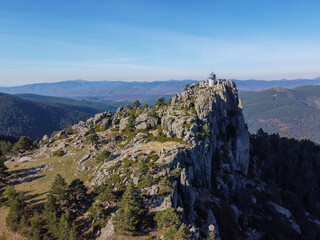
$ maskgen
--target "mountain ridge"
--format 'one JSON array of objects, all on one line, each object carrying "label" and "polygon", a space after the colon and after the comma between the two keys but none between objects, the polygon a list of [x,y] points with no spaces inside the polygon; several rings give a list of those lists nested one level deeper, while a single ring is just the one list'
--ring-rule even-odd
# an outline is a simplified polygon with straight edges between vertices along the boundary
[{"label": "mountain ridge", "polygon": [[[114,101],[118,100],[131,101],[138,99],[142,101],[154,99],[162,95],[173,94],[177,92],[181,92],[184,88],[186,84],[190,84],[200,82],[197,80],[177,80],[145,82],[106,81],[69,80],[55,83],[42,83],[13,87],[0,87],[0,92],[4,92],[12,94],[29,93],[52,96],[74,98],[93,97],[97,97],[101,99]],[[276,86],[282,87],[291,88],[306,84],[320,84],[320,79],[307,79],[285,80],[263,81],[265,80],[236,80],[232,80],[236,83],[239,90],[244,91],[252,90],[256,91],[265,89]]]},{"label": "mountain ridge", "polygon": [[320,133],[318,130],[320,126],[319,124],[320,114],[320,85],[304,85],[291,89],[275,87],[259,92],[254,91],[248,92],[241,92],[239,93],[243,106],[243,113],[248,124],[250,132],[255,133],[259,128],[263,128],[266,131],[272,133],[278,133],[282,136],[287,136],[297,138],[308,138],[318,143],[319,143]]}]

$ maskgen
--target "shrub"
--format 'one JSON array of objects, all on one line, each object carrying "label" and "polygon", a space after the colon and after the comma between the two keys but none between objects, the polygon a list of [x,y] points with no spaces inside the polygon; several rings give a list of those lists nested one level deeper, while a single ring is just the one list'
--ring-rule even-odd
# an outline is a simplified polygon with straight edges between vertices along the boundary
[{"label": "shrub", "polygon": [[141,159],[138,163],[138,167],[137,172],[141,174],[146,174],[148,171],[147,160],[143,159]]},{"label": "shrub", "polygon": [[65,130],[68,135],[72,135],[73,134],[73,130],[71,125],[69,125]]},{"label": "shrub", "polygon": [[64,155],[64,151],[62,150],[57,150],[53,152],[52,151],[52,156],[55,157],[59,157]]},{"label": "shrub", "polygon": [[133,132],[135,129],[135,115],[132,113],[131,113],[128,119],[128,122],[125,128],[124,130],[123,128],[123,132]]},{"label": "shrub", "polygon": [[55,137],[55,135],[60,131],[56,131],[52,132],[51,137],[50,135],[51,138]]},{"label": "shrub", "polygon": [[149,159],[150,157],[153,161],[157,161],[159,158],[159,156],[155,154],[151,154],[150,156],[149,154]]},{"label": "shrub", "polygon": [[176,168],[170,171],[170,175],[175,179],[178,179],[180,177],[182,170],[181,168]]},{"label": "shrub", "polygon": [[115,185],[119,183],[119,185],[121,180],[119,174],[113,174],[113,175],[106,179],[105,183],[108,184],[110,184]]},{"label": "shrub", "polygon": [[89,129],[86,133],[86,134],[90,135],[88,134],[94,134],[96,132],[94,128]]},{"label": "shrub", "polygon": [[177,230],[178,230],[176,226],[172,226],[164,233],[163,238],[166,240],[173,240],[177,239],[175,237]]},{"label": "shrub", "polygon": [[205,124],[203,127],[204,134],[205,133],[208,137],[210,134],[210,129],[208,125],[209,124]]},{"label": "shrub", "polygon": [[16,153],[20,153],[18,152],[23,151],[30,150],[33,146],[33,142],[29,137],[23,136],[22,136],[17,143],[15,143],[12,149],[13,152]]},{"label": "shrub", "polygon": [[95,132],[97,132],[101,131],[101,127],[100,124],[97,124],[94,129],[95,129]]},{"label": "shrub", "polygon": [[150,117],[154,117],[154,118],[158,117],[157,113],[153,108],[152,110],[148,112],[148,116]]},{"label": "shrub", "polygon": [[190,231],[186,226],[182,224],[178,230],[175,235],[175,238],[181,240],[190,240],[192,236],[191,232]]},{"label": "shrub", "polygon": [[156,213],[154,219],[157,223],[158,229],[166,229],[170,227],[175,226],[176,227],[180,225],[180,217],[179,215],[174,208],[167,208],[167,209]]},{"label": "shrub", "polygon": [[142,176],[138,184],[137,183],[137,188],[140,189],[147,187],[149,187],[153,185],[154,183],[154,179],[151,173],[149,171],[148,173]]},{"label": "shrub", "polygon": [[163,97],[159,97],[156,102],[156,106],[159,106],[157,107],[165,105],[164,98]]},{"label": "shrub", "polygon": [[208,240],[215,240],[215,236],[214,232],[209,232],[207,239]]},{"label": "shrub", "polygon": [[103,162],[110,157],[111,153],[110,151],[106,150],[104,150],[104,151],[100,153],[100,155],[96,158],[96,162],[99,163]]},{"label": "shrub", "polygon": [[137,99],[136,101],[132,103],[133,108],[137,109],[138,107],[139,109],[140,103]]},{"label": "shrub", "polygon": [[170,193],[172,187],[172,183],[171,182],[167,176],[163,177],[160,181],[160,187],[161,187],[158,193],[160,195],[166,195]]},{"label": "shrub", "polygon": [[92,144],[96,143],[94,144],[98,143],[99,139],[99,137],[96,133],[92,133],[94,134],[89,134],[91,135],[87,136],[86,140],[90,143],[94,143]]}]

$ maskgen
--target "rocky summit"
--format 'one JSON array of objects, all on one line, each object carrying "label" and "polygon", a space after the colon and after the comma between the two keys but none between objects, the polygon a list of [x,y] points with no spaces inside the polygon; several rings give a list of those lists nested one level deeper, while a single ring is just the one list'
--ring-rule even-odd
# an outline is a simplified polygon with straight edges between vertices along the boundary
[{"label": "rocky summit", "polygon": [[[143,211],[135,235],[148,235],[168,239],[168,233],[161,229],[159,220],[156,225],[149,219],[159,219],[160,214],[171,208],[180,216],[181,222],[189,239],[300,239],[302,229],[292,212],[275,197],[280,194],[278,190],[273,190],[272,195],[263,177],[262,161],[250,154],[250,135],[242,114],[241,104],[235,83],[228,80],[219,80],[210,88],[207,81],[187,86],[181,94],[177,94],[166,103],[160,97],[154,107],[145,106],[141,109],[138,102],[132,106],[120,107],[114,115],[109,112],[105,112],[50,136],[45,136],[36,150],[23,158],[25,162],[35,162],[41,159],[53,159],[40,167],[38,172],[54,171],[55,164],[74,170],[66,175],[82,178],[92,192],[98,191],[106,183],[114,192],[123,193],[126,199],[128,186],[132,185],[138,191]],[[115,220],[121,212],[126,211],[124,202],[116,199],[104,201],[102,206],[108,212],[100,230],[92,230],[92,236],[101,239],[124,239],[123,232],[119,232]],[[282,233],[284,238],[265,238],[270,232],[269,222],[275,219],[279,227],[286,230]],[[308,228],[319,230],[319,220],[309,213],[304,218],[310,218]],[[92,207],[100,202],[96,199],[91,202]],[[90,210],[82,216],[87,219]],[[181,227],[175,231],[182,232]]]}]

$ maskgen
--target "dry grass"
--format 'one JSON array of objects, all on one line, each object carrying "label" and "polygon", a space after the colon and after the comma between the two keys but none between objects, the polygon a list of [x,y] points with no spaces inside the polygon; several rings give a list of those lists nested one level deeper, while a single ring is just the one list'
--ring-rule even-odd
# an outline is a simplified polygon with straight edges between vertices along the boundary
[{"label": "dry grass", "polygon": [[[96,164],[94,159],[90,159],[81,164],[81,168],[83,165],[92,169],[85,171],[80,171],[77,166],[77,162],[88,152],[84,149],[78,150],[74,156],[67,156],[44,158],[38,158],[34,161],[22,162],[12,162],[6,163],[8,170],[11,174],[9,180],[10,184],[14,186],[17,191],[24,192],[30,204],[38,204],[43,203],[46,199],[47,192],[49,191],[56,175],[59,174],[69,183],[74,179],[78,178],[82,180],[87,184],[89,177],[93,174],[94,170],[93,168]],[[8,207],[0,207],[0,240],[5,239],[9,239],[24,240],[25,238],[8,230],[5,224],[5,219],[8,213],[9,209]],[[43,166],[47,165],[50,166],[43,171],[35,171],[39,166]]]},{"label": "dry grass", "polygon": [[163,143],[156,141],[151,141],[140,147],[140,150],[145,151],[151,150],[152,151],[161,151],[163,149],[168,150],[173,148],[173,146],[183,146],[182,144],[172,141],[165,142]]},{"label": "dry grass", "polygon": [[117,235],[115,235],[111,238],[107,240],[143,240],[150,239],[147,237],[149,236],[153,236],[153,240],[160,240],[162,235],[163,235],[164,231],[162,230],[159,231],[158,230],[150,232],[148,236],[131,236]]},{"label": "dry grass", "polygon": [[[74,179],[78,178],[82,180],[86,183],[91,174],[92,175],[94,170],[92,169],[88,171],[80,171],[77,167],[77,163],[86,153],[85,149],[77,152],[75,156],[66,156],[45,158],[41,158],[37,160],[33,161],[25,162],[11,162],[6,164],[12,174],[10,178],[10,184],[14,185],[17,191],[21,191],[25,192],[26,196],[31,203],[41,203],[46,199],[46,195],[50,188],[53,182],[56,175],[59,174],[69,183]],[[90,159],[81,164],[81,166],[86,166],[92,168],[95,166],[95,160]],[[46,170],[38,172],[34,171],[36,167],[40,167],[47,164],[49,166]]]},{"label": "dry grass", "polygon": [[24,240],[27,239],[17,234],[12,232],[7,229],[5,223],[5,219],[9,211],[9,209],[10,208],[2,206],[4,207],[0,207],[0,240],[10,240],[8,239],[17,240]]}]

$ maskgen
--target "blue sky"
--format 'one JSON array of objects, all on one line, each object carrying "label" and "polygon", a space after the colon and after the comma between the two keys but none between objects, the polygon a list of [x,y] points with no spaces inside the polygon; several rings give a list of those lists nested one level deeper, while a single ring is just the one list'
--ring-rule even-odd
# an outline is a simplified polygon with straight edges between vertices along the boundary
[{"label": "blue sky", "polygon": [[320,1],[296,0],[258,0],[213,0],[209,1],[169,0],[88,1],[76,0],[35,1],[1,0],[0,5],[0,86],[9,86],[40,82],[54,82],[72,79],[101,80],[146,81],[178,79],[205,79],[210,71],[215,71],[220,78],[248,79],[252,78],[268,80],[277,79],[313,78],[320,76]]}]

